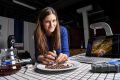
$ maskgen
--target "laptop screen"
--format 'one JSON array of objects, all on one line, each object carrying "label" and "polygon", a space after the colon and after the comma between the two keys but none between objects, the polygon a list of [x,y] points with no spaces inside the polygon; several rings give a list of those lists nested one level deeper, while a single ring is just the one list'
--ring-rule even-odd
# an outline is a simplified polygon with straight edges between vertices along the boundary
[{"label": "laptop screen", "polygon": [[101,57],[120,57],[120,35],[113,35],[111,36],[105,36],[93,37],[89,39],[88,44],[86,51],[86,56],[90,56]]}]

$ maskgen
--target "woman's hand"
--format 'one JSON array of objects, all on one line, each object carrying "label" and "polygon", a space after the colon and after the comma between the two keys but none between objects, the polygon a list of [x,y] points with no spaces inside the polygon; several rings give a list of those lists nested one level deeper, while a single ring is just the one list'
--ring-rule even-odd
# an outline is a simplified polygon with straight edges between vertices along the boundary
[{"label": "woman's hand", "polygon": [[57,59],[56,60],[57,63],[61,63],[67,61],[68,60],[68,56],[66,54],[60,53]]},{"label": "woman's hand", "polygon": [[38,60],[44,64],[47,64],[45,65],[50,64],[54,63],[57,56],[57,54],[53,52],[49,51],[48,54],[42,55],[41,54],[38,58]]}]

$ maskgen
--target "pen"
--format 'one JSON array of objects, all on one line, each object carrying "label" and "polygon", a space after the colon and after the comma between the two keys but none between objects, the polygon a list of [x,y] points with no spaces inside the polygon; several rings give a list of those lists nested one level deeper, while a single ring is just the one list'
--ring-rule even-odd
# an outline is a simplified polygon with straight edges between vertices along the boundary
[{"label": "pen", "polygon": [[[48,63],[52,65],[57,63],[55,61],[54,62],[50,62]],[[56,53],[56,51],[54,49],[53,52],[55,55]],[[55,59],[56,61],[57,56],[57,54],[55,57]]]},{"label": "pen", "polygon": [[54,51],[53,49],[53,53],[56,53],[55,49]]},{"label": "pen", "polygon": [[25,68],[24,75],[27,70],[29,68],[27,66],[23,67]]}]

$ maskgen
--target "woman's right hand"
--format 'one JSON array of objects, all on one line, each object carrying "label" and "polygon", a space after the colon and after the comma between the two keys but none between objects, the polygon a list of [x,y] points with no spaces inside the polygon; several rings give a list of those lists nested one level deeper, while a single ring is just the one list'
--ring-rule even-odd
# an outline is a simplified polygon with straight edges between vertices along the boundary
[{"label": "woman's right hand", "polygon": [[54,63],[56,59],[57,55],[56,53],[49,51],[48,54],[43,55],[39,55],[38,58],[39,61],[46,65]]}]

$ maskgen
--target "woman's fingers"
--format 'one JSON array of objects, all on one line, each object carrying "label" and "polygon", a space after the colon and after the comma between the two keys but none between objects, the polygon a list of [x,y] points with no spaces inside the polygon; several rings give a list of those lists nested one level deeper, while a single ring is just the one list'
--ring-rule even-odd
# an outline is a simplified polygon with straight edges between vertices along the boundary
[{"label": "woman's fingers", "polygon": [[57,58],[51,55],[46,55],[45,57],[49,59],[54,60]]},{"label": "woman's fingers", "polygon": [[45,55],[45,57],[51,59],[51,60],[55,60],[57,56],[57,54],[49,51],[47,55]]},{"label": "woman's fingers", "polygon": [[57,57],[57,55],[55,51],[53,52],[49,51],[48,54],[54,57]]},{"label": "woman's fingers", "polygon": [[42,61],[43,64],[47,65],[49,63],[46,61]]},{"label": "woman's fingers", "polygon": [[55,60],[52,60],[48,58],[44,58],[46,59],[44,60],[50,64],[55,62]]},{"label": "woman's fingers", "polygon": [[46,57],[48,55],[44,56],[46,55],[39,55],[39,58],[38,56],[39,61],[43,63],[44,64],[50,64],[55,62],[55,60],[50,59]]},{"label": "woman's fingers", "polygon": [[[60,63],[64,62],[68,60],[68,56],[66,54],[60,53],[58,57],[57,56],[57,54],[52,52],[47,52],[49,53],[45,55],[41,55],[38,57],[40,62],[42,62],[44,64],[51,64],[55,62]],[[57,59],[55,58],[57,57]]]},{"label": "woman's fingers", "polygon": [[45,59],[44,55],[39,55],[38,60],[39,61],[43,63],[44,64],[48,64],[48,63]]},{"label": "woman's fingers", "polygon": [[57,59],[57,60],[55,61],[59,63],[64,62],[68,60],[68,56],[66,54],[60,53],[60,54]]},{"label": "woman's fingers", "polygon": [[56,62],[61,62],[61,59],[62,61],[64,57],[62,53],[61,52],[56,60]]},{"label": "woman's fingers", "polygon": [[44,57],[43,55],[39,55],[38,57],[38,61],[43,61]]}]

